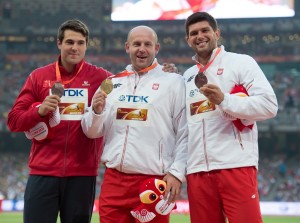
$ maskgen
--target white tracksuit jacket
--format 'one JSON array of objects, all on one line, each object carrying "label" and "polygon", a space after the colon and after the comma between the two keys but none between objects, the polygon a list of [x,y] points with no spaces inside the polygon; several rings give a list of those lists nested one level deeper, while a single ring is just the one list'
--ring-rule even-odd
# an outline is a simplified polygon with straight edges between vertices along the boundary
[{"label": "white tracksuit jacket", "polygon": [[[217,85],[225,95],[224,100],[218,105],[214,105],[208,101],[206,97],[200,93],[194,82],[194,78],[198,71],[198,67],[195,65],[187,70],[184,74],[186,85],[186,93],[187,115],[189,134],[188,151],[187,174],[203,171],[208,171],[218,169],[224,169],[248,166],[254,166],[258,167],[258,135],[256,121],[259,121],[274,117],[277,113],[278,108],[276,96],[270,84],[262,71],[254,59],[250,56],[228,52],[221,45],[221,51],[205,72],[209,83]],[[246,128],[240,133],[231,121],[237,118],[244,119],[250,123],[254,123],[253,129]],[[242,97],[231,94],[230,93],[235,84],[244,86],[248,92],[249,97]],[[217,53],[215,49],[211,58]]]},{"label": "white tracksuit jacket", "polygon": [[[105,109],[102,114],[98,115],[93,112],[91,108],[84,116],[82,120],[82,126],[83,130],[88,137],[92,138],[104,136],[104,148],[101,160],[107,168],[114,168],[125,173],[129,173],[155,175],[163,175],[169,172],[182,181],[186,172],[187,150],[187,125],[185,109],[185,85],[183,77],[177,74],[164,72],[162,70],[162,66],[160,64],[140,77],[136,73],[129,76],[112,79],[114,86],[113,91],[107,96]],[[126,68],[129,72],[133,71],[130,64]]]}]

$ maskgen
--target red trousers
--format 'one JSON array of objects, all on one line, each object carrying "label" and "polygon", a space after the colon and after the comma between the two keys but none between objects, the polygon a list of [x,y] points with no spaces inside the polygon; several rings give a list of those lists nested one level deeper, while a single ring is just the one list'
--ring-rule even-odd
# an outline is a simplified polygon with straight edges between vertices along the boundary
[{"label": "red trousers", "polygon": [[[99,214],[101,223],[136,223],[140,222],[131,215],[130,211],[139,206],[141,203],[139,196],[139,189],[143,181],[151,177],[162,179],[164,176],[158,176],[138,174],[128,174],[122,173],[116,170],[107,168],[104,174],[104,179],[102,184],[101,189],[99,200]],[[149,221],[149,223],[169,223],[170,215],[157,215],[153,220]]]},{"label": "red trousers", "polygon": [[255,167],[244,167],[240,168],[237,168],[194,173],[187,176],[187,183],[190,211],[191,223],[225,223],[227,219],[231,223],[262,223],[262,220],[259,203],[259,198],[257,184],[257,171]]}]

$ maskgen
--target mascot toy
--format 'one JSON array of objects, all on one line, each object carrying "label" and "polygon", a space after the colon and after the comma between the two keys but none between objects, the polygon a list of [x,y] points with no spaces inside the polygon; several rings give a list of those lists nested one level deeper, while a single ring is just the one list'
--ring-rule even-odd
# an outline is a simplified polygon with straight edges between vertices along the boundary
[{"label": "mascot toy", "polygon": [[165,181],[154,178],[149,178],[142,183],[140,187],[140,192],[139,196],[140,196],[141,205],[131,211],[132,216],[139,220],[141,222],[148,222],[152,220],[157,216],[162,215],[166,215],[170,213],[173,209],[176,209],[176,204],[174,203],[169,204],[168,205],[167,200],[164,200],[164,196],[166,188],[166,183]]}]

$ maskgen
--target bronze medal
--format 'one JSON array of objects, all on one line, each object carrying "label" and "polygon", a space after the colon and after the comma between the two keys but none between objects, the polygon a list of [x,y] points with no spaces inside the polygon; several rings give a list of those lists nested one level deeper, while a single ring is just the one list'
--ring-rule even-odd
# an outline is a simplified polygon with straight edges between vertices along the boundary
[{"label": "bronze medal", "polygon": [[51,89],[51,93],[54,95],[56,95],[60,97],[61,98],[64,94],[64,89],[63,85],[59,82],[55,82],[57,83],[54,83]]},{"label": "bronze medal", "polygon": [[111,79],[105,79],[101,84],[100,89],[101,87],[101,90],[105,92],[107,94],[109,94],[113,89],[113,83]]},{"label": "bronze medal", "polygon": [[196,75],[195,80],[195,82],[196,86],[200,89],[202,87],[206,84],[208,83],[207,77],[203,74],[205,73],[200,72]]}]

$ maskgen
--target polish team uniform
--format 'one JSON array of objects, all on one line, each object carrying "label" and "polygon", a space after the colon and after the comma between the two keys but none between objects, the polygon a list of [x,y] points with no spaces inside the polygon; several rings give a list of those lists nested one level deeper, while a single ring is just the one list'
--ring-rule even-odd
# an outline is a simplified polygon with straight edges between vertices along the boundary
[{"label": "polish team uniform", "polygon": [[[161,65],[158,65],[143,75],[134,74],[124,77],[112,78],[114,88],[111,93],[107,95],[106,105],[102,113],[98,115],[93,112],[91,107],[89,112],[85,114],[82,120],[82,127],[87,136],[93,138],[103,136],[104,144],[103,153],[101,157],[101,161],[107,168],[105,173],[99,201],[101,221],[106,222],[111,222],[107,219],[114,219],[119,222],[132,222],[132,218],[130,215],[130,210],[139,205],[139,185],[146,179],[153,176],[162,179],[165,174],[169,172],[181,181],[184,179],[186,169],[187,149],[187,129],[185,107],[185,88],[183,76],[177,74],[164,72]],[[124,212],[120,213],[113,211],[113,202],[120,207],[124,206]],[[129,64],[125,69],[129,72],[134,72]],[[106,199],[110,199],[109,207],[105,207]]]},{"label": "polish team uniform", "polygon": [[[237,200],[253,196],[258,199],[256,172],[258,165],[258,135],[256,121],[260,121],[271,118],[275,116],[278,108],[276,96],[270,84],[254,59],[249,56],[228,52],[227,53],[222,45],[221,50],[213,62],[204,73],[208,79],[208,83],[217,85],[225,95],[224,99],[219,105],[215,105],[208,100],[199,90],[195,84],[194,80],[195,76],[198,72],[199,68],[195,65],[190,68],[183,74],[186,82],[186,100],[187,116],[189,132],[187,174],[188,188],[191,211],[191,219],[193,219],[193,213],[201,211],[209,213],[213,210],[216,217],[218,208],[214,209],[213,202],[207,203],[202,207],[200,207],[206,200],[197,200],[201,195],[197,194],[197,183],[197,174],[211,176],[215,173],[225,169],[231,171],[245,166],[248,171],[246,183],[251,177],[254,183],[247,192],[247,185],[242,187],[243,178],[240,179],[241,183],[236,190],[230,184],[232,193],[244,193]],[[232,121],[237,118],[253,124],[253,128],[245,128],[241,132],[234,126]],[[229,93],[237,85],[241,85],[247,90],[249,97],[241,97]],[[229,202],[230,199],[235,199],[231,194],[228,198],[228,203],[224,202],[224,206],[228,205],[233,205],[238,210],[237,206],[243,206],[239,203]],[[227,215],[232,215],[236,219],[246,213],[224,213]],[[213,51],[211,58],[213,58],[218,48]],[[248,208],[249,214],[245,215],[250,217],[251,207]],[[230,176],[225,179],[230,183]],[[210,186],[206,186],[206,190],[210,190]],[[224,195],[223,199],[226,199],[226,195],[223,189]],[[208,221],[214,223],[213,218]],[[245,222],[243,219],[236,222]],[[215,190],[223,191],[219,188]],[[205,205],[210,208],[205,209]],[[200,221],[197,218],[195,222]],[[234,210],[231,206],[229,209]]]}]

